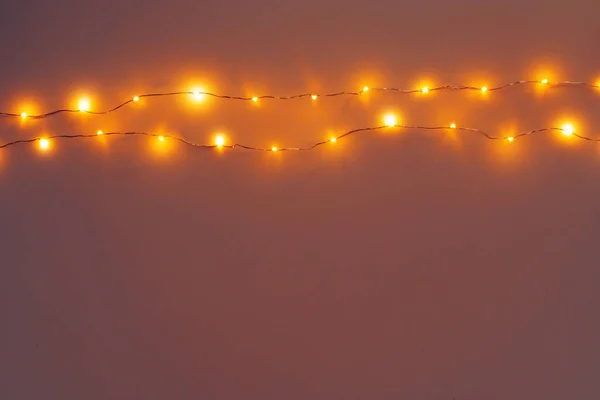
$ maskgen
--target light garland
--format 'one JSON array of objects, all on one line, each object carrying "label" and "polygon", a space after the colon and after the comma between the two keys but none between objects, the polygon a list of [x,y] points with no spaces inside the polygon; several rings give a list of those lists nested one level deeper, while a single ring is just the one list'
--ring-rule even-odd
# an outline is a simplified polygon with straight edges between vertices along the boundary
[{"label": "light garland", "polygon": [[508,83],[495,87],[490,87],[484,86],[480,87],[459,85],[460,86],[446,85],[435,87],[425,87],[413,89],[403,89],[388,87],[369,88],[367,85],[358,91],[346,91],[322,94],[306,93],[287,96],[266,95],[249,97],[223,95],[202,91],[182,91],[158,93],[150,93],[137,95],[126,101],[114,107],[104,111],[92,111],[89,100],[85,99],[81,100],[77,109],[60,109],[41,114],[34,115],[30,115],[25,112],[16,113],[6,112],[0,112],[0,116],[9,117],[15,117],[25,119],[40,119],[50,117],[62,113],[82,113],[98,115],[108,114],[116,111],[131,103],[139,102],[143,98],[190,95],[196,99],[200,99],[206,96],[222,99],[258,102],[263,99],[286,100],[305,98],[309,98],[315,101],[322,97],[332,97],[348,95],[351,96],[358,96],[370,91],[391,92],[402,94],[411,94],[420,93],[424,95],[432,92],[441,91],[461,91],[466,90],[475,91],[479,91],[483,93],[501,90],[513,86],[531,84],[543,85],[552,88],[570,86],[575,86],[591,88],[600,88],[600,84],[592,84],[583,82],[567,81],[550,82],[546,79],[541,80],[521,80]]},{"label": "light garland", "polygon": [[512,142],[518,138],[544,132],[558,131],[565,135],[592,142],[600,142],[600,138],[587,137],[575,132],[575,128],[570,124],[566,124],[561,127],[550,127],[537,129],[510,136],[497,136],[491,135],[480,129],[456,126],[454,123],[448,126],[435,126],[401,125],[392,122],[388,115],[386,125],[353,129],[338,136],[334,136],[327,140],[317,142],[307,147],[274,147],[265,148],[236,143],[227,145],[223,136],[217,135],[214,144],[206,144],[196,143],[181,137],[165,134],[158,134],[146,132],[104,132],[99,130],[96,134],[86,134],[58,135],[17,140],[0,145],[0,150],[16,145],[30,143],[38,143],[40,149],[45,150],[49,148],[50,140],[59,139],[91,138],[101,136],[144,136],[156,138],[161,142],[171,139],[195,148],[214,149],[232,149],[237,148],[248,150],[265,152],[288,151],[305,151],[312,150],[324,145],[335,143],[339,140],[361,132],[372,132],[387,129],[399,128],[397,129],[464,131],[476,133],[489,140],[503,140]]}]

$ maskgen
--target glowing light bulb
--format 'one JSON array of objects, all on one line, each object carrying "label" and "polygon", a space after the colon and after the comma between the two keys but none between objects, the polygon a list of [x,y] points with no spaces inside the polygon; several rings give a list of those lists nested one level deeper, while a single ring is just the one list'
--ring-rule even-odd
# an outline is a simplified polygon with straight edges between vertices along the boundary
[{"label": "glowing light bulb", "polygon": [[544,79],[542,80],[541,81],[542,84],[547,84],[548,83],[548,79]]},{"label": "glowing light bulb", "polygon": [[428,93],[429,92],[429,88],[428,87],[424,87],[420,90],[424,93]]},{"label": "glowing light bulb", "polygon": [[219,136],[216,137],[216,145],[217,147],[221,147],[225,144],[225,140],[224,137],[219,135]]},{"label": "glowing light bulb", "polygon": [[564,124],[561,128],[562,131],[564,135],[569,136],[573,134],[574,132],[574,127],[570,124]]},{"label": "glowing light bulb", "polygon": [[334,137],[330,139],[330,142],[335,143],[337,140],[338,139]]},{"label": "glowing light bulb", "polygon": [[99,136],[103,134],[103,131],[102,130],[98,130],[97,133],[98,137]]},{"label": "glowing light bulb", "polygon": [[21,115],[22,118],[26,118],[27,117],[27,113],[26,112],[22,112]]},{"label": "glowing light bulb", "polygon": [[369,91],[369,87],[368,86],[364,86],[362,90],[364,92],[365,92]]},{"label": "glowing light bulb", "polygon": [[48,149],[49,145],[49,143],[48,139],[43,138],[39,140],[39,145],[42,150],[44,150]]},{"label": "glowing light bulb", "polygon": [[456,124],[454,123],[453,122],[450,126],[450,128],[455,129],[456,128]]},{"label": "glowing light bulb", "polygon": [[255,102],[256,102],[260,99],[257,97],[252,97],[252,101]]},{"label": "glowing light bulb", "polygon": [[134,96],[136,97],[133,97],[133,101],[135,102],[139,101],[139,97],[138,96]]},{"label": "glowing light bulb", "polygon": [[310,96],[312,97],[311,98],[314,100],[315,100],[319,97],[318,96],[314,94]]},{"label": "glowing light bulb", "polygon": [[395,116],[390,114],[391,115],[386,115],[384,119],[385,124],[389,127],[392,127],[396,125],[397,121],[396,117]]},{"label": "glowing light bulb", "polygon": [[489,89],[485,86],[483,86],[481,89],[482,92],[485,92]]},{"label": "glowing light bulb", "polygon": [[278,148],[274,146],[271,148],[271,151],[275,152],[278,151]]},{"label": "glowing light bulb", "polygon": [[158,136],[158,140],[160,141],[164,141],[165,140],[164,136]]},{"label": "glowing light bulb", "polygon": [[88,112],[90,109],[90,105],[89,100],[85,99],[81,99],[79,103],[79,104],[78,108],[80,112]]},{"label": "glowing light bulb", "polygon": [[510,142],[512,142],[514,139],[514,137],[509,137],[506,139]]},{"label": "glowing light bulb", "polygon": [[204,91],[202,90],[194,90],[192,94],[195,99],[198,100],[203,100],[205,97]]}]

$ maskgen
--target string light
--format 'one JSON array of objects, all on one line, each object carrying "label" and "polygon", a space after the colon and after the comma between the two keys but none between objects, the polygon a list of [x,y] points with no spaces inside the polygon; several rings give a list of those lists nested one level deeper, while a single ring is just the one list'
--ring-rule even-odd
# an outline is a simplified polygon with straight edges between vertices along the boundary
[{"label": "string light", "polygon": [[455,129],[456,128],[456,124],[455,123],[451,123],[450,126],[451,129]]},{"label": "string light", "polygon": [[[269,148],[264,148],[240,144],[225,145],[224,142],[220,147],[217,142],[217,147],[232,149],[237,148],[255,151],[301,151],[312,150],[325,144],[338,141],[339,140],[361,132],[373,132],[392,128],[387,124],[385,125],[353,129],[335,138],[331,138],[327,140],[315,143],[310,146],[302,148],[294,147],[279,148],[274,146]],[[511,142],[518,138],[539,133],[555,131],[565,133],[582,140],[593,142],[600,142],[600,138],[590,137],[584,136],[576,133],[572,125],[568,124],[561,127],[549,127],[532,130],[513,136],[495,136],[487,133],[481,129],[456,126],[456,130],[474,133],[478,134],[486,139],[493,140],[507,140]],[[106,132],[102,134],[105,136],[140,136],[155,137],[161,142],[169,138],[176,140],[183,144],[196,148],[203,148],[210,149],[216,146],[213,144],[203,144],[195,143],[184,138],[167,135],[161,135],[145,132]],[[4,149],[10,147],[21,144],[29,143],[38,141],[40,148],[45,149],[49,148],[49,141],[56,139],[64,139],[87,138],[96,137],[98,134],[80,134],[66,135],[51,136],[42,138],[21,139],[6,143],[0,145],[0,149]],[[395,125],[392,127],[410,130],[437,130],[442,131],[448,129],[448,126]]]},{"label": "string light", "polygon": [[220,135],[216,137],[216,145],[217,147],[221,147],[225,144],[225,140],[223,136]]},{"label": "string light", "polygon": [[319,96],[314,94],[310,96],[312,97],[311,98],[314,100],[316,100],[318,97]]},{"label": "string light", "polygon": [[98,130],[97,133],[98,137],[99,136],[103,134],[103,131],[102,130]]},{"label": "string light", "polygon": [[[550,82],[546,79],[541,80],[523,80],[511,82],[500,86],[489,88],[485,86],[480,88],[471,86],[465,86],[461,85],[457,86],[449,85],[428,88],[410,89],[402,89],[390,87],[372,88],[365,86],[359,92],[351,91],[344,91],[322,94],[313,94],[307,93],[288,96],[265,95],[259,98],[279,100],[288,100],[309,97],[313,98],[320,97],[357,96],[367,91],[393,92],[403,94],[420,93],[438,91],[452,91],[475,90],[484,92],[495,91],[518,85],[531,84],[546,84],[550,87],[581,86],[597,89],[600,85],[581,82],[570,81]],[[139,95],[110,109],[103,111],[97,111],[93,112],[89,111],[89,102],[87,104],[80,104],[80,108],[76,110],[68,109],[59,109],[42,114],[29,116],[23,113],[0,112],[0,116],[11,117],[28,117],[34,119],[38,119],[45,118],[66,112],[77,112],[84,111],[94,114],[106,114],[114,112],[122,108],[132,101],[137,102],[143,97],[157,97],[183,95],[201,96],[202,97],[209,96],[221,99],[258,102],[259,97],[246,97],[226,95],[221,95],[209,92],[189,91],[175,92],[153,93]]]},{"label": "string light", "polygon": [[80,112],[88,112],[90,109],[90,105],[89,100],[85,99],[81,99],[79,103],[79,104],[78,108]]},{"label": "string light", "polygon": [[564,135],[569,136],[573,135],[574,131],[574,129],[573,125],[569,124],[564,124],[561,128],[562,131]]},{"label": "string light", "polygon": [[28,116],[26,112],[23,112],[19,115],[24,119],[28,117],[26,116]]},{"label": "string light", "polygon": [[396,116],[389,114],[384,117],[384,121],[386,125],[386,126],[391,127],[395,126],[397,122]]}]

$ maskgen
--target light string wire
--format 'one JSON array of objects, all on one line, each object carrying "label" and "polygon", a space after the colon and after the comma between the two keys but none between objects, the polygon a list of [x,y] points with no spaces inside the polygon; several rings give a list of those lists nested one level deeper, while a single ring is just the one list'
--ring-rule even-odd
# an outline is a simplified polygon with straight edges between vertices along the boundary
[{"label": "light string wire", "polygon": [[550,82],[546,79],[541,80],[520,80],[489,88],[484,86],[480,87],[459,85],[460,86],[447,85],[432,87],[426,87],[414,89],[404,89],[389,87],[380,87],[370,88],[366,86],[362,89],[358,91],[345,91],[323,94],[305,93],[288,96],[265,95],[250,97],[223,95],[202,91],[183,91],[140,94],[114,107],[104,111],[92,111],[88,109],[69,109],[65,108],[35,115],[28,115],[25,113],[0,112],[0,116],[5,117],[16,117],[36,119],[43,119],[63,113],[84,113],[96,115],[109,114],[143,98],[189,95],[198,96],[208,96],[220,99],[247,101],[257,101],[263,99],[288,100],[310,97],[315,100],[321,97],[354,96],[358,96],[368,91],[391,92],[402,94],[425,93],[440,91],[457,91],[470,90],[487,92],[488,91],[496,91],[510,87],[519,85],[534,84],[542,84],[551,88],[570,86],[574,86],[590,88],[600,88],[600,84],[592,84],[583,82],[567,81]]},{"label": "light string wire", "polygon": [[155,137],[162,141],[168,138],[192,147],[209,149],[218,148],[230,149],[239,148],[246,150],[259,151],[305,151],[312,150],[329,143],[334,143],[338,140],[363,132],[372,132],[392,128],[419,130],[451,130],[472,132],[480,135],[489,140],[505,140],[512,141],[518,138],[544,132],[559,131],[568,136],[572,136],[586,141],[595,142],[600,142],[600,138],[588,137],[577,133],[568,128],[549,127],[536,129],[525,132],[512,136],[497,136],[491,135],[480,129],[474,128],[454,126],[428,126],[391,124],[371,127],[357,128],[323,141],[317,142],[307,147],[287,147],[279,148],[275,147],[267,148],[258,147],[236,143],[228,145],[224,143],[218,144],[206,144],[196,143],[178,136],[145,132],[111,132],[92,134],[67,134],[16,140],[9,142],[0,145],[0,150],[21,144],[39,142],[47,146],[48,140],[57,139],[66,139],[89,138],[104,136],[140,136]]}]

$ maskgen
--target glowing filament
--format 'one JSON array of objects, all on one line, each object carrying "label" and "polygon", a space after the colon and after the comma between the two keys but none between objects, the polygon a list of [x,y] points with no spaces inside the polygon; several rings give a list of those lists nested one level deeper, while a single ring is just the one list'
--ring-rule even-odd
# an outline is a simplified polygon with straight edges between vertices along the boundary
[{"label": "glowing filament", "polygon": [[422,93],[427,93],[429,92],[429,88],[428,87],[424,87],[421,89]]},{"label": "glowing filament", "polygon": [[42,150],[44,150],[48,149],[49,145],[49,140],[44,138],[39,140],[39,145]]},{"label": "glowing filament", "polygon": [[509,137],[506,139],[510,142],[512,142],[514,139],[514,137]]},{"label": "glowing filament", "polygon": [[362,90],[364,92],[365,92],[369,91],[369,87],[368,86],[364,86]]},{"label": "glowing filament", "polygon": [[455,129],[456,128],[456,124],[454,123],[453,122],[450,126],[451,129]]},{"label": "glowing filament", "polygon": [[80,100],[78,108],[80,112],[88,112],[90,109],[90,104],[88,100],[87,99],[83,99],[81,100]]},{"label": "glowing filament", "polygon": [[257,97],[252,97],[252,101],[255,102],[256,102],[260,99]]},{"label": "glowing filament", "polygon": [[314,94],[310,96],[312,97],[311,98],[314,100],[315,100],[319,97],[318,96]]},{"label": "glowing filament", "polygon": [[548,83],[548,79],[544,79],[542,80],[541,81],[542,84],[547,84]]},{"label": "glowing filament", "polygon": [[134,96],[136,97],[133,97],[133,101],[135,102],[139,101],[139,97],[138,96]]},{"label": "glowing filament", "polygon": [[570,124],[566,124],[562,126],[561,129],[564,135],[569,136],[573,134],[574,132],[574,127]]},{"label": "glowing filament", "polygon": [[160,141],[164,141],[165,140],[164,136],[158,136],[158,140]]},{"label": "glowing filament", "polygon": [[489,89],[485,86],[483,86],[481,89],[482,92],[485,92]]},{"label": "glowing filament", "polygon": [[225,140],[223,136],[217,136],[216,139],[216,145],[217,147],[221,147],[225,144]]},{"label": "glowing filament", "polygon": [[275,152],[278,151],[278,148],[274,146],[271,148],[271,151]]},{"label": "glowing filament", "polygon": [[330,139],[330,142],[335,143],[337,140],[338,139],[334,137]]},{"label": "glowing filament", "polygon": [[392,127],[396,125],[397,121],[396,117],[393,115],[386,115],[384,119],[385,124],[389,127]]},{"label": "glowing filament", "polygon": [[22,112],[21,115],[22,118],[26,118],[27,117],[27,113],[26,112]]},{"label": "glowing filament", "polygon": [[202,91],[193,91],[192,96],[197,100],[203,100],[205,98],[205,94],[201,92],[204,92]]},{"label": "glowing filament", "polygon": [[98,137],[99,136],[103,134],[103,131],[102,130],[98,130],[97,133]]}]

